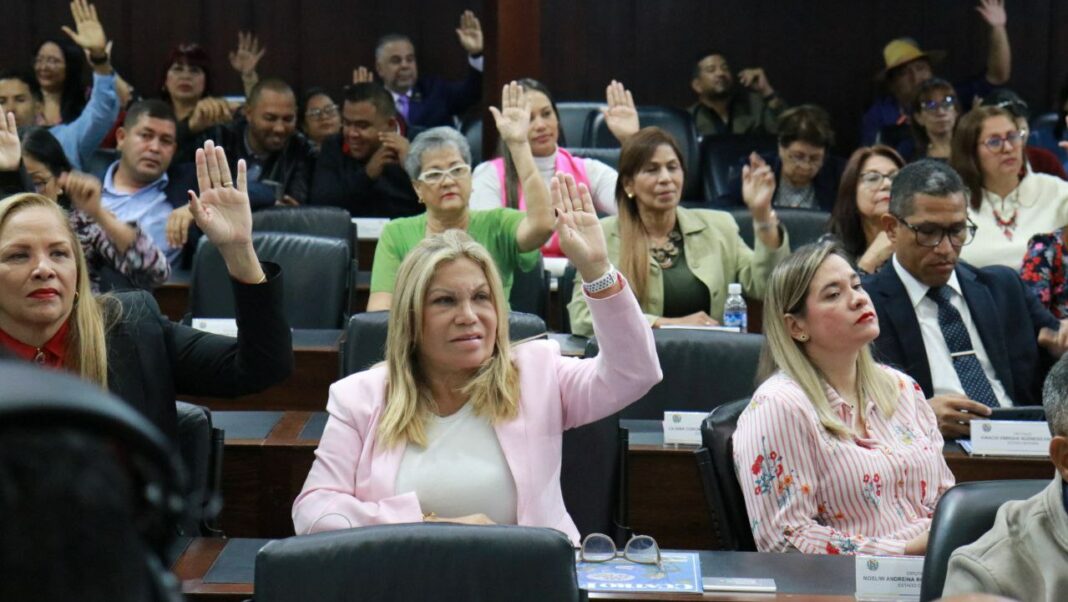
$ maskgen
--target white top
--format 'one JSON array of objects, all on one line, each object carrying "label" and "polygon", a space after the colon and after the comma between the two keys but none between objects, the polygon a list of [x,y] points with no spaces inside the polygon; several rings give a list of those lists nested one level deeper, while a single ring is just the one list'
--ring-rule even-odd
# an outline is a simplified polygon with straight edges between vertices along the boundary
[{"label": "white top", "polygon": [[[978,212],[968,207],[969,216],[978,226],[975,240],[961,249],[961,259],[975,266],[1003,265],[1019,271],[1026,252],[1029,239],[1036,234],[1048,233],[1068,224],[1068,183],[1055,176],[1041,173],[1028,173],[1017,188],[1003,198],[987,190],[983,190],[983,201]],[[1016,224],[1011,240],[1006,237],[994,214],[995,208],[1004,221],[1011,219],[1016,211]]]},{"label": "white top", "polygon": [[446,417],[430,416],[427,421],[427,447],[423,448],[411,443],[407,444],[395,481],[395,496],[414,491],[424,514],[434,512],[441,517],[456,517],[482,513],[498,524],[517,524],[517,496],[515,482],[494,430],[488,418],[475,415],[471,404],[465,404],[458,412]]},{"label": "white top", "polygon": [[[582,158],[590,184],[590,191],[596,210],[602,214],[615,215],[617,211],[615,192],[618,174],[613,168],[595,159]],[[473,172],[472,192],[469,204],[470,210],[486,210],[502,206],[502,194],[498,172],[489,160],[478,165]],[[556,152],[546,157],[534,157],[538,170],[547,186],[554,174],[556,162]]]},{"label": "white top", "polygon": [[[916,313],[931,373],[934,395],[953,393],[964,395],[964,390],[953,364],[948,347],[938,322],[938,304],[925,295],[930,288],[915,278],[902,266],[894,254],[892,261],[894,269],[904,285]],[[997,376],[986,352],[981,338],[971,317],[955,272],[951,274],[947,287],[955,293],[950,296],[950,303],[959,312],[972,344],[973,349],[999,403],[1003,407],[1012,407],[1013,403]]]}]

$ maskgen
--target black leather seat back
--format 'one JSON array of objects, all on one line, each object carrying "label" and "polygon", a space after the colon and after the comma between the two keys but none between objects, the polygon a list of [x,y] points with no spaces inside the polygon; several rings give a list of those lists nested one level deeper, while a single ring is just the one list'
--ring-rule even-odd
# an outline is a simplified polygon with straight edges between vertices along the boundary
[{"label": "black leather seat back", "polygon": [[267,543],[255,557],[255,602],[330,601],[356,600],[380,602],[393,601],[439,600],[540,602],[544,601],[577,602],[580,598],[575,569],[574,550],[567,536],[553,529],[510,526],[477,526],[437,523],[418,523],[367,527],[292,537]]},{"label": "black leather seat back", "polygon": [[350,213],[343,208],[326,206],[304,206],[300,207],[275,207],[253,213],[253,232],[280,232],[318,236],[344,240],[354,251],[356,243],[356,225],[352,222]]},{"label": "black leather seat back", "polygon": [[208,408],[177,400],[176,404],[177,418],[177,439],[178,449],[187,469],[190,480],[190,502],[200,511],[190,515],[182,526],[184,535],[191,537],[209,535],[214,527],[214,519],[221,508],[221,495],[217,482],[219,475],[217,467],[221,466],[222,447],[216,445],[216,432],[222,432],[213,427],[211,412]]},{"label": "black leather seat back", "polygon": [[560,137],[557,144],[564,147],[587,147],[592,146],[586,137],[589,122],[595,115],[599,113],[601,108],[607,106],[602,102],[576,101],[560,102],[556,104],[557,109]]},{"label": "black leather seat back", "polygon": [[999,480],[961,483],[945,492],[939,502],[932,521],[923,570],[921,590],[921,601],[935,600],[942,595],[950,554],[960,547],[974,542],[993,527],[997,511],[1007,501],[1028,499],[1050,485],[1048,480]]},{"label": "black leather seat back", "polygon": [[[282,267],[284,288],[284,309],[290,328],[325,329],[340,328],[343,323],[350,283],[351,250],[348,243],[336,238],[269,232],[253,233],[253,245],[260,260],[277,263]],[[221,255],[216,247],[204,236],[194,257],[190,295],[190,311],[193,318],[234,318],[235,310],[230,278]]]},{"label": "black leather seat back", "polygon": [[736,428],[738,418],[749,402],[748,398],[730,402],[715,408],[702,425],[702,450],[708,454],[708,465],[702,465],[702,475],[704,479],[706,501],[709,506],[712,523],[723,549],[741,551],[755,551],[756,549],[741,487],[734,467],[732,438]]},{"label": "black leather seat back", "polygon": [[702,139],[700,147],[700,161],[702,176],[704,198],[713,203],[729,191],[731,179],[739,176],[741,161],[752,152],[763,153],[774,152],[777,147],[776,137],[763,135],[721,135],[719,136],[707,136]]},{"label": "black leather seat back", "polygon": [[[794,250],[805,244],[816,242],[828,231],[829,213],[814,210],[787,208],[775,208],[776,214],[789,235],[790,248]],[[746,208],[736,208],[730,210],[739,226],[740,235],[750,248],[754,246],[753,217]]]},{"label": "black leather seat back", "polygon": [[[664,378],[643,397],[623,410],[621,416],[627,419],[651,419],[662,420],[664,411],[708,411],[728,401],[750,396],[755,389],[754,382],[763,336],[758,334],[743,334],[724,332],[675,329],[653,329],[657,350]],[[588,343],[586,356],[591,357],[599,351],[595,337]]]},{"label": "black leather seat back", "polygon": [[544,268],[544,261],[539,254],[537,265],[529,271],[516,270],[513,274],[513,280],[509,298],[509,305],[512,311],[533,314],[545,319],[547,315],[549,297],[550,277]]},{"label": "black leather seat back", "polygon": [[[349,320],[340,343],[340,378],[364,370],[383,360],[385,356],[385,346],[387,338],[389,312],[384,311],[354,314]],[[547,330],[544,320],[538,316],[519,312],[510,312],[509,317],[509,339],[513,342],[545,334]]]},{"label": "black leather seat back", "polygon": [[619,414],[614,414],[598,421],[564,432],[560,481],[565,505],[582,538],[591,533],[604,533],[614,538],[618,545],[625,545],[628,533],[625,499],[626,456],[628,445],[628,431],[619,427]]},{"label": "black leather seat back", "polygon": [[570,147],[565,149],[574,156],[579,157],[595,159],[618,171],[618,167],[621,149],[616,148],[578,147]]}]

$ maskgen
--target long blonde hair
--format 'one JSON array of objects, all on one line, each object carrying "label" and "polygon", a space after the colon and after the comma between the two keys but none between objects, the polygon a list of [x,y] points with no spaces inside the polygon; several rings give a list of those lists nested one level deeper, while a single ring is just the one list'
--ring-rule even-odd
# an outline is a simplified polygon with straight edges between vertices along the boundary
[{"label": "long blonde hair", "polygon": [[[802,246],[777,266],[771,274],[765,299],[763,320],[765,341],[761,356],[758,380],[763,381],[779,370],[797,382],[814,407],[822,425],[833,434],[842,438],[849,438],[855,434],[852,426],[844,423],[832,410],[824,389],[826,379],[808,357],[802,344],[793,338],[788,331],[785,319],[787,315],[803,317],[807,310],[806,303],[812,281],[818,269],[830,255],[835,254],[850,262],[844,251],[831,241]],[[857,412],[865,416],[868,399],[872,399],[885,418],[894,414],[898,392],[896,380],[873,360],[869,345],[864,345],[857,357]]]},{"label": "long blonde hair", "polygon": [[468,399],[476,414],[490,417],[493,422],[514,418],[518,414],[519,386],[518,370],[512,362],[508,328],[508,317],[503,289],[494,261],[487,251],[462,230],[449,230],[444,233],[428,237],[409,253],[399,267],[391,305],[385,354],[388,377],[386,393],[386,404],[378,426],[378,436],[388,447],[404,439],[422,446],[426,444],[425,420],[435,405],[419,364],[418,351],[421,342],[425,296],[432,279],[440,265],[462,258],[472,261],[481,268],[486,278],[497,314],[497,325],[494,353],[461,391]]},{"label": "long blonde hair", "polygon": [[82,247],[75,233],[70,226],[68,217],[64,210],[47,197],[32,193],[21,193],[0,201],[0,231],[12,216],[23,210],[40,207],[53,212],[69,237],[77,266],[76,289],[77,294],[69,321],[67,347],[69,351],[65,367],[69,370],[77,373],[85,380],[96,383],[103,388],[107,389],[107,353],[105,340],[106,322],[103,313],[103,305],[93,294],[87,266]]}]

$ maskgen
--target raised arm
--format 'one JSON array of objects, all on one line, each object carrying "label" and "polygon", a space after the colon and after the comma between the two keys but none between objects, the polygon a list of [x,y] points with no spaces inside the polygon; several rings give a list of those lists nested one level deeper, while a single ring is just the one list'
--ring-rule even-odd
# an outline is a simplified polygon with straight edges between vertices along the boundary
[{"label": "raised arm", "polygon": [[1007,20],[1007,15],[1004,5],[1004,0],[981,0],[976,9],[990,28],[988,44],[988,50],[986,80],[990,83],[996,85],[1006,84],[1011,75],[1011,50],[1006,28]]},{"label": "raised arm", "polygon": [[612,80],[606,89],[606,101],[609,107],[602,109],[607,127],[616,139],[623,143],[640,129],[639,118],[632,94],[620,81]]},{"label": "raised arm", "polygon": [[749,164],[744,166],[742,172],[742,197],[753,218],[753,222],[756,236],[768,249],[778,249],[782,242],[778,219],[772,207],[772,202],[776,187],[775,175],[771,168],[755,152],[751,154]]},{"label": "raised arm", "polygon": [[229,60],[233,69],[240,75],[246,97],[251,91],[259,80],[256,67],[266,52],[266,47],[261,47],[257,37],[251,32],[239,32],[239,39],[237,49],[229,53]]}]

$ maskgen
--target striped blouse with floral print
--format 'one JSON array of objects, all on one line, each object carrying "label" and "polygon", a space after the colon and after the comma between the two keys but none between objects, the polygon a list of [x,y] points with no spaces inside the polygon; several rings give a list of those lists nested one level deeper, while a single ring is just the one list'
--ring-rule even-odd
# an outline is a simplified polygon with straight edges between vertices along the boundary
[{"label": "striped blouse with floral print", "polygon": [[133,243],[121,254],[101,226],[84,212],[73,208],[69,213],[69,221],[81,244],[85,256],[93,291],[100,292],[100,272],[103,267],[108,266],[127,278],[133,287],[151,290],[166,281],[170,274],[170,266],[165,255],[147,234],[135,223],[128,224],[136,230],[136,237]]},{"label": "striped blouse with floral print", "polygon": [[[814,408],[798,384],[780,371],[762,384],[740,417],[733,439],[735,463],[756,545],[759,551],[843,554],[904,554],[905,544],[928,529],[938,499],[955,481],[942,455],[943,442],[934,414],[920,388],[911,378],[895,370],[885,368],[898,380],[899,402],[893,415],[886,420],[872,402],[865,405],[866,434],[849,439],[838,438],[822,426]],[[832,410],[847,424],[854,424],[853,408],[828,386],[826,391]]]}]

